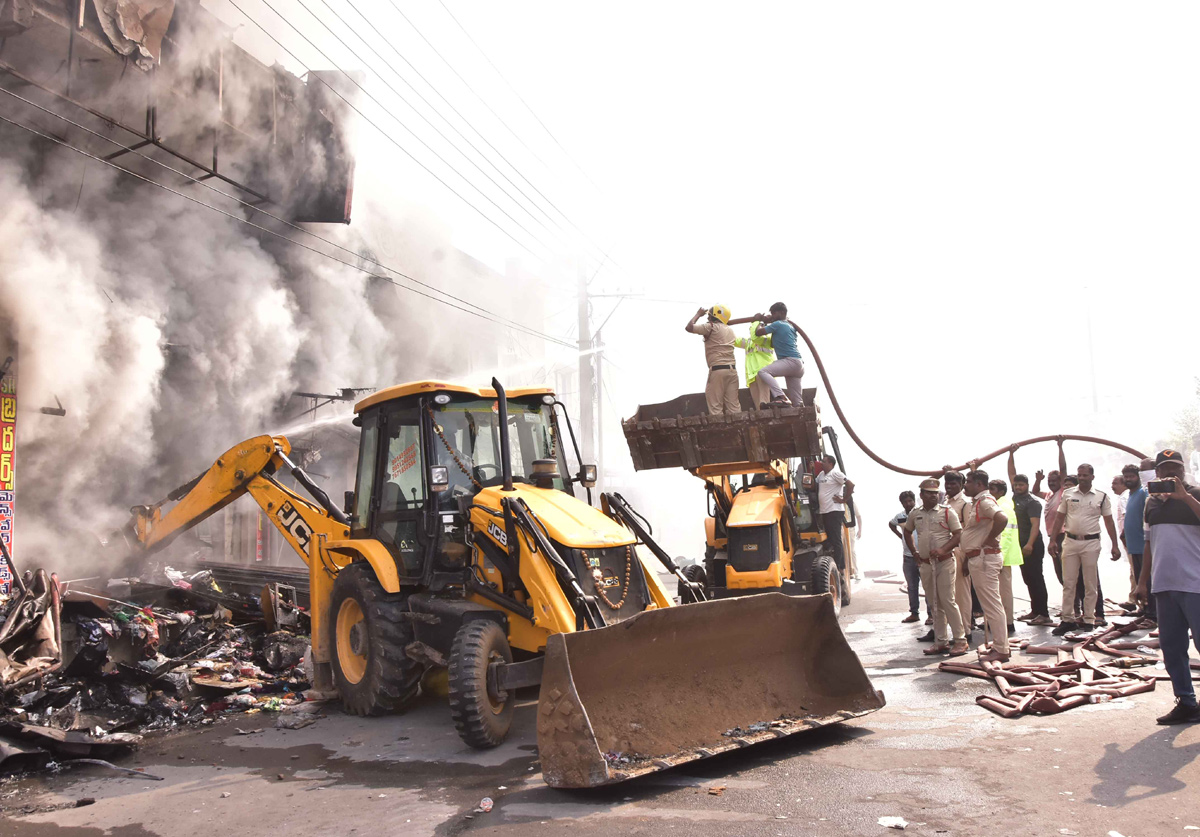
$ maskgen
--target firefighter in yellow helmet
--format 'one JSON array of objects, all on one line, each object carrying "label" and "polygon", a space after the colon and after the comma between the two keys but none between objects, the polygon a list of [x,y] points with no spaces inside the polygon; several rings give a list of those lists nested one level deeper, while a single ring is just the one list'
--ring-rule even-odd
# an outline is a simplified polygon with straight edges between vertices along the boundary
[{"label": "firefighter in yellow helmet", "polygon": [[[708,410],[711,415],[730,414],[740,412],[738,389],[738,380],[734,350],[735,334],[728,324],[731,314],[726,306],[718,304],[708,308],[700,308],[685,327],[687,332],[701,335],[705,342],[705,358],[709,369],[705,392]],[[699,319],[706,316],[708,320],[698,324]]]}]

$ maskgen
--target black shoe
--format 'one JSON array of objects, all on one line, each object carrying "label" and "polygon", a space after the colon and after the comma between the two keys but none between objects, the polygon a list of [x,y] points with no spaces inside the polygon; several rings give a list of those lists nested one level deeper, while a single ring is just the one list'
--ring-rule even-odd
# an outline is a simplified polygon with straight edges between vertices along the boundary
[{"label": "black shoe", "polygon": [[1014,624],[1009,624],[1007,627],[1007,634],[1010,638],[1016,634],[1016,629]]},{"label": "black shoe", "polygon": [[1157,723],[1161,725],[1167,725],[1189,723],[1200,723],[1200,706],[1194,704],[1185,704],[1178,699],[1175,706],[1170,712],[1163,716],[1157,718]]},{"label": "black shoe", "polygon": [[1099,626],[1103,627],[1109,624],[1107,620],[1103,618],[1097,618],[1094,623],[1095,626]]},{"label": "black shoe", "polygon": [[1080,629],[1080,627],[1077,623],[1071,622],[1060,622],[1058,626],[1054,628],[1051,633],[1055,636],[1063,636],[1069,633],[1074,632]]},{"label": "black shoe", "polygon": [[917,642],[933,642],[935,639],[935,635],[934,631],[930,630],[929,632],[917,638]]}]

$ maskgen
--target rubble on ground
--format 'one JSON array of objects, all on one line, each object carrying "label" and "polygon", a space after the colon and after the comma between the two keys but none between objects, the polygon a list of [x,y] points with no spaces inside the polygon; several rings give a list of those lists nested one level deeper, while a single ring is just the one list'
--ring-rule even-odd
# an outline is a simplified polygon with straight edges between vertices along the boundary
[{"label": "rubble on ground", "polygon": [[[191,724],[208,724],[225,713],[279,713],[304,702],[311,669],[307,614],[293,595],[267,584],[261,595],[222,589],[208,569],[189,575],[165,566],[137,580],[104,586],[66,585],[43,570],[26,574],[8,598],[0,597],[0,774],[41,769],[69,759],[116,757],[137,746],[145,732]],[[317,716],[303,713],[304,724]]]}]

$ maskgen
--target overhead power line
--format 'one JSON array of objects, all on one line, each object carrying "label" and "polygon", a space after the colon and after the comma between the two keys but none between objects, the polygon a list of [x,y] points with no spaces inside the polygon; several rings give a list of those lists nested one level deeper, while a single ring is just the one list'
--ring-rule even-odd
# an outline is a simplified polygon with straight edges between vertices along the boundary
[{"label": "overhead power line", "polygon": [[[604,248],[586,233],[527,177],[513,164],[472,124],[449,101],[408,59],[404,57],[355,6],[353,2],[348,3],[388,45],[438,96],[478,134],[483,141],[491,148],[573,229],[604,257],[611,261],[611,257]],[[397,13],[446,66],[523,147],[549,170],[549,166],[514,130],[469,83],[409,18],[400,8],[394,0],[389,0],[390,4]]]},{"label": "overhead power line", "polygon": [[[465,124],[516,174],[555,210],[562,214],[552,202],[501,152],[454,105],[449,99],[412,64],[351,0],[346,0],[347,4],[388,47],[394,55],[407,65],[454,113]],[[550,221],[561,231],[566,232],[539,204],[530,197],[492,161],[460,132],[456,128],[457,133],[499,173]],[[418,93],[422,100],[449,125],[453,126],[450,120],[438,111],[425,97]],[[404,78],[395,67],[379,56],[390,69],[416,92],[415,87]],[[320,1],[349,28],[354,31],[332,8],[327,0]],[[361,34],[357,36],[369,47],[369,44]],[[378,56],[378,52],[371,50]]]},{"label": "overhead power line", "polygon": [[394,0],[388,0],[390,4],[395,10],[463,84],[530,154],[549,170],[549,164],[538,155],[516,132],[487,102],[467,81],[403,12]]},{"label": "overhead power line", "polygon": [[[576,348],[573,344],[536,331],[515,321],[499,319],[454,303],[402,284],[387,276],[373,272],[367,269],[336,257],[212,205],[124,168],[63,140],[0,115],[1,121],[84,156],[140,181],[155,186],[234,221],[248,226],[273,237],[388,283],[402,290],[410,292],[484,320],[572,349]],[[197,180],[186,175],[190,181]]]},{"label": "overhead power line", "polygon": [[[315,50],[352,84],[378,106],[399,125],[400,125],[436,157],[476,191],[497,209],[523,232],[531,238],[547,251],[552,253],[552,249],[536,235],[522,224],[515,218],[503,207],[477,185],[459,171],[452,165],[427,142],[418,135],[393,113],[369,91],[341,67],[323,50],[310,38],[286,17],[281,14],[268,0],[259,0],[262,4],[273,13]],[[309,15],[315,19],[319,23],[345,47],[358,60],[362,61],[336,33],[335,33],[300,0],[297,0]],[[424,118],[425,117],[410,104],[389,84],[384,80],[389,89],[400,98],[416,113]],[[268,36],[278,44],[282,49],[283,45],[280,42],[268,33]],[[255,21],[255,25],[263,31],[267,31]],[[438,130],[439,135],[448,142],[450,141]],[[348,100],[339,95],[345,101],[350,104]],[[451,146],[458,150],[456,146],[451,143]],[[474,161],[468,159],[474,166]],[[432,126],[428,119],[425,120]],[[332,90],[331,86],[327,85]]]},{"label": "overhead power line", "polygon": [[[358,114],[403,153],[438,182],[511,240],[531,255],[540,258],[528,245],[521,241],[494,219],[473,203],[420,160],[373,120],[369,117],[318,74],[313,76]],[[298,56],[284,45],[263,26],[241,8],[235,0],[227,1],[251,23],[308,72],[312,73],[310,68],[301,61]],[[290,26],[289,22],[272,7],[263,0],[264,4],[278,17]],[[474,186],[468,179],[447,163],[451,170],[470,185]],[[400,121],[396,120],[406,130],[420,141],[419,137]],[[302,37],[311,44],[309,40],[301,33]],[[339,67],[339,72],[346,75]]]},{"label": "overhead power line", "polygon": [[[40,105],[9,90],[0,87],[0,92],[44,113],[58,119],[118,148],[123,152],[141,158],[208,190],[236,202],[246,209],[260,213],[290,228],[331,246],[352,256],[375,265],[413,283],[453,300],[487,312],[488,308],[477,305],[412,276],[315,233],[256,205],[216,188],[206,181],[194,177],[170,165],[140,152],[136,146],[127,146],[63,115]],[[534,337],[545,338],[550,337],[523,324],[515,323]]]},{"label": "overhead power line", "polygon": [[[469,155],[462,150],[431,120],[408,100],[344,40],[323,20],[301,0],[295,1],[348,51],[353,58],[365,67],[372,69],[379,80],[446,142],[508,198],[546,231],[565,244],[542,220],[511,194],[506,189]],[[398,78],[486,162],[491,162],[459,129],[437,110],[432,103],[380,55],[368,41],[345,21],[343,17],[325,1],[321,0],[322,4]],[[524,192],[493,164],[493,168],[513,186],[528,201],[533,202]],[[491,202],[529,235],[535,235],[493,201]],[[534,207],[554,223],[543,210],[534,203]],[[372,97],[381,107],[385,106]],[[366,90],[354,82],[362,91]],[[388,112],[398,121],[398,117]],[[558,230],[564,232],[559,225]]]},{"label": "overhead power line", "polygon": [[603,191],[591,178],[581,166],[570,154],[544,122],[508,80],[486,53],[449,9],[443,0],[439,0],[439,3],[449,16],[506,85],[521,102],[529,112],[581,174],[599,191]]}]

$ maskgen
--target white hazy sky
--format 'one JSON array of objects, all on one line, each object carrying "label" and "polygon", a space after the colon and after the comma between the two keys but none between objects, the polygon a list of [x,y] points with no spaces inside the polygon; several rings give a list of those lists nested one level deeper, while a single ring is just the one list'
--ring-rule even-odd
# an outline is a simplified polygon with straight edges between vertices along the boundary
[{"label": "white hazy sky", "polygon": [[[984,453],[1020,438],[1056,432],[1104,435],[1147,448],[1166,434],[1177,411],[1192,400],[1200,361],[1182,339],[1194,326],[1200,123],[1196,108],[1200,58],[1194,42],[1200,10],[1196,3],[649,3],[447,2],[448,6],[574,159],[568,159],[436,2],[394,2],[521,139],[514,138],[398,15],[391,0],[327,0],[356,31],[343,29],[321,0],[302,0],[349,43],[341,45],[294,0],[268,0],[327,52],[321,57],[257,0],[237,1],[299,56],[290,59],[247,24],[236,33],[241,43],[290,67],[365,69],[369,88],[398,119],[366,100],[363,112],[542,256],[547,252],[411,137],[402,121],[561,257],[581,259],[586,249],[561,218],[547,231],[515,205],[396,98],[389,84],[429,112],[383,61],[407,77],[490,156],[496,157],[391,50],[400,51],[530,181],[613,256],[592,290],[634,289],[651,299],[626,301],[605,328],[608,419],[704,386],[702,349],[682,328],[695,307],[724,301],[740,317],[782,298],[819,346],[849,418],[877,452],[903,465],[926,468]],[[512,257],[536,261],[407,159],[380,131],[362,126],[359,189],[392,191],[426,205],[466,250],[497,266]],[[859,484],[868,525],[881,530],[900,490],[916,482],[875,467],[843,436],[849,473]],[[690,528],[702,501],[689,476],[647,476],[644,485],[680,490],[684,505],[650,510]],[[547,310],[564,314],[544,326],[566,337],[574,315],[569,285]],[[1052,446],[1021,455],[1021,468],[1053,467]],[[1073,447],[1069,463],[1108,456],[1095,448]],[[224,0],[206,0],[228,21],[242,19]],[[627,462],[611,420],[608,450]],[[594,324],[608,315],[613,300],[596,301]],[[372,32],[349,4],[365,12],[387,40]]]}]

